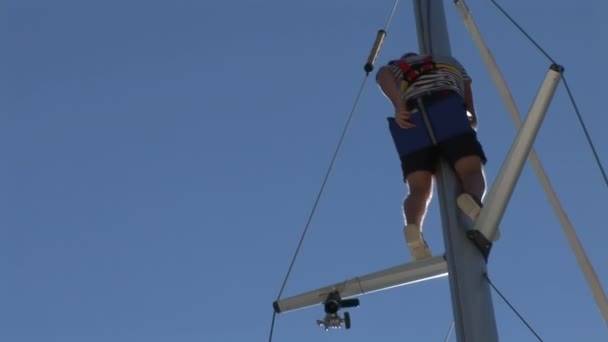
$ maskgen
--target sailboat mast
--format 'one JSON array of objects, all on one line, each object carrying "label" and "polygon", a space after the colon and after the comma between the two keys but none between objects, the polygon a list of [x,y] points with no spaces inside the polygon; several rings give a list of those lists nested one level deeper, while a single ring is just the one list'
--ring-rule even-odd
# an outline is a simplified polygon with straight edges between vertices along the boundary
[{"label": "sailboat mast", "polygon": [[[462,342],[498,342],[498,337],[490,287],[483,275],[487,272],[485,258],[477,248],[467,237],[465,230],[459,219],[460,211],[456,204],[456,199],[460,192],[459,186],[452,171],[443,160],[436,175],[437,192],[442,220],[445,247],[453,311],[457,341]],[[436,0],[414,0],[414,7],[418,37],[419,50],[421,54],[434,54],[450,56],[451,50],[443,2]]]}]

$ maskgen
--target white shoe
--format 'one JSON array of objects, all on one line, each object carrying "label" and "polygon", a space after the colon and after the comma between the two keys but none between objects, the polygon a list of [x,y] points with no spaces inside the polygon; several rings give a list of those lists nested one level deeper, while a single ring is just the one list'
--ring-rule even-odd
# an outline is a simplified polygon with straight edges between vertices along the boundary
[{"label": "white shoe", "polygon": [[422,235],[418,226],[413,224],[405,225],[404,231],[404,235],[412,258],[416,261],[432,257],[432,255]]},{"label": "white shoe", "polygon": [[[481,212],[481,208],[478,203],[474,200],[472,196],[466,193],[464,193],[457,197],[457,204],[464,214],[468,216],[472,221],[472,222],[476,222]],[[493,242],[499,239],[501,234],[498,228],[495,233],[489,241]]]}]

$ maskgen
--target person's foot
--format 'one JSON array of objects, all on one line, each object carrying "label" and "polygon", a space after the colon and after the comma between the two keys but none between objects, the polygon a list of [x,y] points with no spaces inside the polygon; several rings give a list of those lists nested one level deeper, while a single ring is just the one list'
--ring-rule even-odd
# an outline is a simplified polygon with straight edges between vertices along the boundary
[{"label": "person's foot", "polygon": [[432,257],[432,255],[423,237],[419,227],[413,224],[405,225],[404,232],[405,238],[412,258],[416,261]]},{"label": "person's foot", "polygon": [[[468,217],[475,223],[477,220],[480,214],[482,206],[469,194],[463,192],[457,199],[457,205],[463,212]],[[489,239],[492,243],[500,238],[500,232],[497,227],[495,234]]]}]

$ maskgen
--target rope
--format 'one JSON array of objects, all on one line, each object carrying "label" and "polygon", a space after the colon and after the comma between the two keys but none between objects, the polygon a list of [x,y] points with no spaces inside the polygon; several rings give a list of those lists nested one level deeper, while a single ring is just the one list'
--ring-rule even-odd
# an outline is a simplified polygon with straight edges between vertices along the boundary
[{"label": "rope", "polygon": [[[596,163],[604,180],[606,186],[608,187],[608,177],[604,167],[597,153],[596,148],[586,127],[586,125],[580,112],[577,104],[569,87],[565,76],[563,76],[564,85],[571,103],[577,116],[579,122],[582,128],[588,144],[593,154]],[[503,7],[494,0],[490,0],[497,8],[520,32],[553,64],[558,64],[531,36]]]},{"label": "rope", "polygon": [[495,291],[511,309],[534,335],[539,340],[537,341],[544,342],[541,338],[535,331],[531,326],[515,308],[496,287],[490,279],[487,274],[488,273],[484,273],[484,276],[490,285]]}]

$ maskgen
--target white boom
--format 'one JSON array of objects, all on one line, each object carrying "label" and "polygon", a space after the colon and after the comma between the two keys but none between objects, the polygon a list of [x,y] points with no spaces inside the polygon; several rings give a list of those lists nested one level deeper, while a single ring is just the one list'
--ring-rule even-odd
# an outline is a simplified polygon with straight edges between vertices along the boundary
[{"label": "white boom", "polygon": [[281,313],[321,304],[325,301],[330,293],[337,291],[344,298],[370,293],[390,288],[411,284],[422,281],[442,277],[447,275],[447,264],[442,256],[432,258],[397,266],[355,278],[339,283],[295,296],[277,301],[274,304],[275,312]]}]

